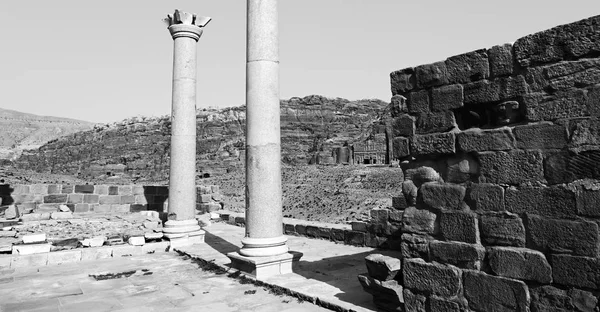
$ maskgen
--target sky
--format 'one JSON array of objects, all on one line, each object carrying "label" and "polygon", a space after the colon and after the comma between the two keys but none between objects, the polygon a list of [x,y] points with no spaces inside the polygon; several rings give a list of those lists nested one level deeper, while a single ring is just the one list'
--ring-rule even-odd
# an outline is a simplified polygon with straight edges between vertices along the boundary
[{"label": "sky", "polygon": [[[136,116],[158,116],[170,114],[173,42],[162,19],[177,9],[212,17],[198,43],[198,65],[197,108],[240,106],[245,102],[245,54],[246,0],[175,0],[167,1],[145,0],[114,0],[92,1],[70,0],[32,0],[28,1],[1,1],[0,9],[0,107],[34,114],[71,118],[101,123],[109,123]],[[279,5],[280,57],[280,98],[315,94],[352,99],[376,98],[390,101],[389,73],[395,70],[443,60],[450,56],[513,41],[525,35],[600,14],[600,1],[513,0],[495,1],[469,0],[412,0],[280,0]]]}]

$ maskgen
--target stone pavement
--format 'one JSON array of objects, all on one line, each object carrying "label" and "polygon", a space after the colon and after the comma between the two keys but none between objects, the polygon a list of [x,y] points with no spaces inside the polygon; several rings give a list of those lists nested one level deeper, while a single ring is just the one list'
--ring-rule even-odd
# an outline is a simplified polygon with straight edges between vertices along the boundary
[{"label": "stone pavement", "polygon": [[101,311],[117,311],[121,312],[146,311],[273,311],[279,312],[326,311],[322,308],[286,295],[274,294],[264,288],[215,272],[199,269],[199,265],[187,257],[172,253],[157,253],[129,257],[115,258],[33,268],[22,268],[0,271],[0,311],[78,311],[92,312]]},{"label": "stone pavement", "polygon": [[[260,280],[267,284],[284,288],[308,300],[336,310],[347,311],[377,311],[372,301],[372,296],[363,290],[356,275],[367,272],[364,257],[375,252],[394,256],[394,251],[382,251],[367,247],[358,247],[339,244],[330,241],[293,236],[287,236],[290,250],[304,253],[300,261],[294,264],[294,273],[276,276]],[[214,223],[210,226],[203,229],[206,231],[205,244],[176,248],[180,252],[205,262],[214,264],[227,269],[231,260],[225,255],[229,252],[238,250],[241,245],[240,241],[244,234],[244,228],[222,223]]]}]

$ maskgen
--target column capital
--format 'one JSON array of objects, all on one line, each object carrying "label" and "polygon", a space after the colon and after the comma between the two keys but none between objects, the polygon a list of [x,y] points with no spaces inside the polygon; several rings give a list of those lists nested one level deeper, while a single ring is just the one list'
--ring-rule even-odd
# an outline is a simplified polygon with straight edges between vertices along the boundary
[{"label": "column capital", "polygon": [[203,28],[211,21],[210,17],[197,16],[196,14],[192,13],[184,12],[176,9],[173,15],[167,15],[167,18],[163,20],[167,25],[173,39],[181,37],[186,37],[191,38],[198,41],[203,32]]}]

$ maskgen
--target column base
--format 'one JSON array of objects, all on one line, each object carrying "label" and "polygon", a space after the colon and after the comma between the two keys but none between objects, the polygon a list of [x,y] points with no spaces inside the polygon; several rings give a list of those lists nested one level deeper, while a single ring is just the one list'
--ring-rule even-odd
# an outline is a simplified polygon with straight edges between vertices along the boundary
[{"label": "column base", "polygon": [[271,276],[283,274],[293,273],[292,266],[293,262],[299,261],[303,254],[299,252],[290,251],[276,256],[256,257],[249,257],[242,255],[238,252],[232,252],[227,254],[231,261],[231,267],[233,268],[249,274],[259,279],[267,278]]},{"label": "column base", "polygon": [[190,220],[170,220],[164,223],[163,232],[164,237],[170,240],[170,248],[174,248],[177,247],[203,243],[204,241],[205,231],[201,230],[197,220],[194,219]]},{"label": "column base", "polygon": [[289,249],[286,243],[288,239],[284,235],[280,236],[267,238],[256,238],[244,237],[242,240],[243,247],[239,250],[239,254],[248,257],[267,257],[280,255],[285,254],[289,251]]}]

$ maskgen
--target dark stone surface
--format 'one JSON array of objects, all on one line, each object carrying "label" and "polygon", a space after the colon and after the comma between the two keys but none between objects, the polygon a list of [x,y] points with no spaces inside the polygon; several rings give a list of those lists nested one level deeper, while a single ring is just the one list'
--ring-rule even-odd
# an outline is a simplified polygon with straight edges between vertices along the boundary
[{"label": "dark stone surface", "polygon": [[453,109],[458,108],[463,106],[463,86],[459,84],[449,85],[436,88],[432,90],[432,98],[431,105],[433,111],[444,111]]},{"label": "dark stone surface", "polygon": [[469,154],[458,154],[454,157],[450,157],[446,159],[446,172],[445,181],[451,183],[462,183],[470,181],[477,181],[479,174],[479,164],[475,157]]},{"label": "dark stone surface", "polygon": [[592,292],[576,289],[565,290],[548,285],[530,288],[531,298],[531,312],[556,311],[572,311],[591,312],[596,311],[598,300]]},{"label": "dark stone surface", "polygon": [[451,301],[435,296],[431,296],[429,299],[429,312],[460,312],[464,311],[461,307],[459,303]]},{"label": "dark stone surface", "polygon": [[401,272],[401,260],[396,258],[391,257],[380,254],[369,254],[365,259],[366,265],[368,272],[369,276],[380,281],[386,281],[394,279],[399,272]]},{"label": "dark stone surface", "polygon": [[413,89],[415,86],[416,82],[413,68],[408,68],[396,71],[395,71],[390,74],[391,90],[393,95],[402,94]]},{"label": "dark stone surface", "polygon": [[408,112],[407,100],[405,96],[399,95],[395,95],[391,97],[390,106],[390,113],[392,118],[394,118],[400,116],[400,115]]},{"label": "dark stone surface", "polygon": [[586,216],[596,217],[600,217],[600,189],[582,189],[577,192],[577,208],[578,214]]},{"label": "dark stone surface", "polygon": [[436,221],[437,217],[436,214],[423,209],[417,209],[414,207],[408,207],[404,212],[402,220],[402,232],[414,233],[433,234],[438,233],[438,225]]},{"label": "dark stone surface", "polygon": [[510,184],[517,185],[526,182],[543,181],[543,159],[541,151],[528,151],[514,150],[507,152],[484,152],[478,153],[482,182],[502,184]]},{"label": "dark stone surface", "polygon": [[483,246],[476,244],[471,244],[460,242],[447,242],[434,240],[430,242],[430,249],[432,260],[437,262],[451,264],[461,268],[470,269],[479,269],[486,253],[485,249]]},{"label": "dark stone surface", "polygon": [[417,114],[416,125],[416,134],[424,134],[438,132],[444,132],[453,129],[456,125],[455,118],[454,114],[450,111],[446,111],[442,112],[424,113]]},{"label": "dark stone surface", "polygon": [[50,195],[47,195],[43,197],[44,203],[66,203],[67,201],[68,195],[66,194],[54,194]]},{"label": "dark stone surface", "polygon": [[380,281],[361,274],[357,276],[360,283],[364,290],[372,295],[374,304],[380,309],[384,311],[396,311],[400,312],[403,311],[402,306],[402,296],[403,288],[396,280],[384,281]]},{"label": "dark stone surface", "polygon": [[464,198],[466,190],[465,187],[457,184],[430,182],[423,184],[419,190],[419,193],[423,203],[426,207],[433,209],[440,209],[461,210],[465,208]]},{"label": "dark stone surface", "polygon": [[403,210],[407,208],[408,206],[406,199],[404,195],[405,194],[398,194],[398,196],[396,196],[392,197],[392,208],[396,209],[397,210]]},{"label": "dark stone surface", "polygon": [[465,152],[501,151],[515,149],[515,138],[510,128],[503,128],[491,130],[482,130],[478,128],[474,128],[458,133],[457,136],[457,146],[458,150]]},{"label": "dark stone surface", "polygon": [[413,292],[406,288],[404,288],[403,292],[405,312],[426,312],[426,305],[427,297],[422,295],[413,293]]},{"label": "dark stone surface", "polygon": [[497,78],[493,80],[483,80],[465,84],[464,87],[464,104],[477,104],[494,102],[511,99],[526,94],[528,91],[528,87],[524,77],[520,75],[518,76],[513,76]]},{"label": "dark stone surface", "polygon": [[467,189],[466,196],[466,201],[470,208],[475,210],[490,211],[501,211],[505,210],[504,195],[504,188],[496,184],[484,183],[474,183]]},{"label": "dark stone surface", "polygon": [[409,139],[407,138],[401,137],[397,137],[393,139],[393,155],[394,159],[399,159],[407,156],[410,155],[409,148]]},{"label": "dark stone surface", "polygon": [[418,88],[424,88],[443,85],[448,82],[447,75],[447,70],[445,62],[437,62],[435,63],[422,65],[415,67],[416,81]]},{"label": "dark stone surface", "polygon": [[597,257],[599,249],[598,226],[596,223],[588,221],[574,221],[554,219],[548,219],[535,215],[527,214],[526,222],[528,247],[545,252],[562,253],[569,253],[574,255],[583,256]]},{"label": "dark stone surface", "polygon": [[450,57],[446,61],[447,75],[449,83],[464,83],[489,78],[489,67],[488,56],[485,49],[482,49]]},{"label": "dark stone surface", "polygon": [[529,121],[553,121],[558,119],[567,118],[584,117],[589,115],[588,104],[586,98],[586,90],[576,89],[558,93],[551,95],[547,95],[544,93],[532,93],[523,96],[523,103],[525,106],[525,118]]},{"label": "dark stone surface", "polygon": [[464,212],[460,212],[442,211],[440,215],[440,233],[445,240],[463,242],[473,244],[479,243],[479,233],[478,220],[475,214]]},{"label": "dark stone surface", "polygon": [[553,279],[554,283],[569,286],[597,289],[600,285],[600,264],[597,258],[562,255],[555,254],[551,256],[551,261],[553,272]]},{"label": "dark stone surface", "polygon": [[435,134],[420,135],[416,135],[411,139],[410,146],[411,154],[415,156],[431,155],[448,154],[455,154],[455,133],[433,133]]},{"label": "dark stone surface", "polygon": [[545,216],[560,217],[572,217],[577,214],[576,199],[574,192],[562,186],[552,186],[550,187],[523,187],[519,188],[511,187],[507,188],[505,192],[505,200],[506,210],[518,214],[526,212]]},{"label": "dark stone surface", "polygon": [[415,134],[415,117],[408,115],[404,114],[392,119],[392,136],[396,137],[400,136],[409,137]]},{"label": "dark stone surface", "polygon": [[[365,242],[365,233],[361,232],[352,231],[348,231],[347,230],[346,235],[344,242],[349,245],[362,246],[364,246]],[[296,226],[296,231],[299,233],[297,228]]]},{"label": "dark stone surface", "polygon": [[404,233],[402,235],[401,250],[403,259],[414,258],[418,258],[429,259],[429,243],[431,239],[430,237],[424,235]]},{"label": "dark stone surface", "polygon": [[512,44],[505,44],[503,45],[498,45],[491,48],[487,51],[488,56],[489,60],[490,72],[490,77],[494,78],[500,76],[511,75],[513,72],[513,65]]},{"label": "dark stone surface", "polygon": [[94,185],[75,185],[74,192],[75,193],[81,193],[92,194],[94,191]]},{"label": "dark stone surface", "polygon": [[517,148],[522,149],[561,149],[567,146],[567,133],[565,127],[545,122],[541,123],[531,124],[520,126],[516,126],[513,130],[517,143]]},{"label": "dark stone surface", "polygon": [[426,90],[422,90],[420,91],[414,91],[408,94],[407,99],[408,97],[407,103],[409,113],[427,113],[430,111],[429,104],[429,92]]},{"label": "dark stone surface", "polygon": [[529,303],[530,299],[527,285],[521,281],[488,275],[477,271],[463,271],[464,281],[464,294],[469,303],[469,307],[474,310],[483,312],[488,311],[515,311],[524,312],[529,311]]},{"label": "dark stone surface", "polygon": [[511,246],[524,247],[526,240],[526,235],[525,228],[521,219],[518,215],[505,212],[503,213],[490,213],[482,214],[480,219],[481,227],[481,239],[482,243],[489,245]]},{"label": "dark stone surface", "polygon": [[457,294],[460,289],[461,281],[461,271],[455,267],[436,263],[428,263],[421,259],[405,259],[403,265],[403,274],[404,286],[410,289],[431,293],[443,296],[453,296]]},{"label": "dark stone surface", "polygon": [[527,281],[532,281],[544,284],[548,284],[552,282],[552,270],[545,256],[540,252],[524,248],[506,247],[493,247],[488,249],[488,259],[491,270],[497,275]]}]

